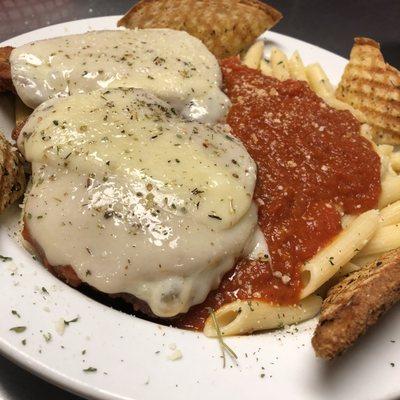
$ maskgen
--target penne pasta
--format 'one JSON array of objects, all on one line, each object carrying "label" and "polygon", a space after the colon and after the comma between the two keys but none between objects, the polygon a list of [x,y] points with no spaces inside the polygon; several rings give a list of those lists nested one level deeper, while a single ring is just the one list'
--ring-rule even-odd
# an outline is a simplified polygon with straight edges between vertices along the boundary
[{"label": "penne pasta", "polygon": [[342,217],[342,219],[341,224],[343,229],[349,228],[347,227],[355,220],[356,216],[355,215],[351,215],[347,214]]},{"label": "penne pasta", "polygon": [[274,77],[280,80],[283,80],[290,79],[290,75],[289,70],[288,61],[284,53],[280,50],[275,47],[271,50],[271,54],[270,61]]},{"label": "penne pasta", "polygon": [[262,59],[260,62],[260,69],[262,73],[263,74],[267,76],[273,76],[273,73],[272,68],[270,64],[270,61],[265,59]]},{"label": "penne pasta", "polygon": [[290,74],[290,77],[297,80],[308,81],[303,62],[298,52],[299,51],[295,51],[292,56],[289,60],[288,62]]},{"label": "penne pasta", "polygon": [[320,97],[324,98],[334,98],[334,90],[332,85],[329,80],[324,71],[321,67],[320,64],[316,63],[306,67],[306,73],[307,79],[311,87]]},{"label": "penne pasta", "polygon": [[[322,303],[322,298],[314,294],[304,299],[298,305],[284,306],[275,305],[271,303],[263,302],[252,300],[251,301],[239,300],[225,305],[215,311],[215,316],[217,323],[222,335],[227,336],[232,335],[247,334],[256,331],[281,328],[286,325],[295,324],[314,317],[320,310]],[[204,335],[211,337],[217,337],[217,332],[213,320],[210,316],[206,321],[204,329]]]},{"label": "penne pasta", "polygon": [[382,227],[395,224],[400,223],[400,201],[397,201],[387,206],[380,211],[380,215],[379,226]]},{"label": "penne pasta", "polygon": [[400,176],[396,175],[387,175],[382,182],[382,189],[378,205],[380,209],[383,208],[390,204],[400,200]]},{"label": "penne pasta", "polygon": [[260,63],[262,59],[264,50],[264,45],[263,41],[256,41],[249,49],[245,54],[243,60],[243,64],[250,68],[257,69],[260,67]]},{"label": "penne pasta", "polygon": [[346,264],[364,247],[374,234],[378,225],[379,213],[377,210],[370,210],[360,215],[345,229],[333,240],[331,244],[324,248],[303,266],[303,288],[301,292],[301,298],[307,297],[326,282],[339,271],[340,268]]},{"label": "penne pasta", "polygon": [[393,151],[390,158],[391,165],[394,171],[399,172],[400,172],[400,152],[398,151]]},{"label": "penne pasta", "polygon": [[400,225],[398,224],[393,225],[385,226],[377,230],[375,234],[358,255],[359,257],[375,255],[389,251],[400,247]]}]

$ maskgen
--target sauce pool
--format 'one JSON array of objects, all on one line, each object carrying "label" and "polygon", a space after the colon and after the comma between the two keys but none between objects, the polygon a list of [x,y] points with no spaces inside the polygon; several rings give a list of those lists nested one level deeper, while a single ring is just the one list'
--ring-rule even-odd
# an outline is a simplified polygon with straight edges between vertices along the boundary
[{"label": "sauce pool", "polygon": [[254,198],[259,208],[259,225],[268,245],[269,255],[263,260],[241,259],[234,268],[225,275],[218,289],[211,292],[204,303],[191,308],[188,313],[176,319],[174,325],[183,328],[201,330],[209,314],[209,308],[216,309],[237,299],[246,300],[266,301],[284,305],[298,303],[301,286],[301,266],[332,241],[341,230],[341,217],[345,214],[358,214],[376,207],[381,190],[379,157],[368,140],[360,136],[360,123],[347,111],[339,111],[330,107],[310,89],[306,83],[292,80],[280,81],[274,78],[262,75],[260,71],[244,67],[238,58],[234,57],[221,61],[225,91],[233,103],[226,120],[231,127],[233,135],[240,139],[258,166],[258,176]]}]

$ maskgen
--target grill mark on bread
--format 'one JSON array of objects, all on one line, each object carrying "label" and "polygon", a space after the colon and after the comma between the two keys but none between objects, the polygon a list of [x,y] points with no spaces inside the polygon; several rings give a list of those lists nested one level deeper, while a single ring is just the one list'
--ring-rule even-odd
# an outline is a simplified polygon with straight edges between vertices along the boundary
[{"label": "grill mark on bread", "polygon": [[400,73],[398,70],[386,63],[380,51],[380,45],[371,39],[365,38],[355,38],[355,43],[350,55],[350,60],[346,68],[336,92],[336,97],[363,112],[368,122],[376,131],[376,137],[379,142],[400,144]]}]

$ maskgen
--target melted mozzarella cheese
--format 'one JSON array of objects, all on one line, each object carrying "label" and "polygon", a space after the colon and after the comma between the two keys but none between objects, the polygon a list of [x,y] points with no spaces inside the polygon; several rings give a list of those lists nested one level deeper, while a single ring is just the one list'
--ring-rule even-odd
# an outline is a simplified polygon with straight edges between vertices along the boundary
[{"label": "melted mozzarella cheese", "polygon": [[221,75],[217,60],[200,41],[185,32],[166,29],[147,29],[145,30],[130,30],[96,31],[34,42],[14,49],[10,58],[12,77],[17,93],[24,103],[33,108],[50,98],[100,89],[120,87],[128,87],[142,88],[153,93],[168,102],[189,118],[205,122],[216,122],[225,115],[230,100],[220,91]]},{"label": "melted mozzarella cheese", "polygon": [[202,302],[210,291],[217,286],[224,273],[233,267],[252,235],[257,223],[257,211],[252,199],[256,176],[255,164],[240,142],[230,135],[228,125],[212,125],[189,121],[176,114],[168,104],[139,89],[112,89],[71,96],[61,100],[49,100],[37,108],[26,123],[18,139],[18,146],[32,166],[32,184],[24,204],[24,220],[31,235],[51,265],[71,265],[81,280],[106,293],[129,293],[147,302],[156,316],[169,317],[187,311],[190,306]]}]

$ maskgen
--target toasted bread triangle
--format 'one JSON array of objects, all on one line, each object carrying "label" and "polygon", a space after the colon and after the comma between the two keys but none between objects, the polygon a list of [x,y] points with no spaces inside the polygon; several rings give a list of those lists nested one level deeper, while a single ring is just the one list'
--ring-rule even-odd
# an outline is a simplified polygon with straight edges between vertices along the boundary
[{"label": "toasted bread triangle", "polygon": [[235,55],[250,46],[259,35],[272,27],[282,18],[282,14],[272,7],[258,0],[143,0],[135,4],[119,22],[117,26],[124,26],[128,28],[168,28],[186,31],[190,34],[200,39],[217,58],[221,58]]},{"label": "toasted bread triangle", "polygon": [[354,343],[371,325],[375,324],[381,315],[400,300],[400,250],[397,249],[387,253],[360,270],[354,272],[331,288],[323,303],[319,323],[314,333],[312,344],[317,356],[327,359],[331,359],[339,355]]},{"label": "toasted bread triangle", "polygon": [[381,143],[400,144],[400,71],[386,63],[381,52],[379,43],[371,39],[358,37],[360,38],[355,38],[355,43],[351,51],[349,64],[346,67],[340,83],[336,91],[336,97],[362,112],[365,116],[368,122],[374,129],[376,133],[376,140]]}]

